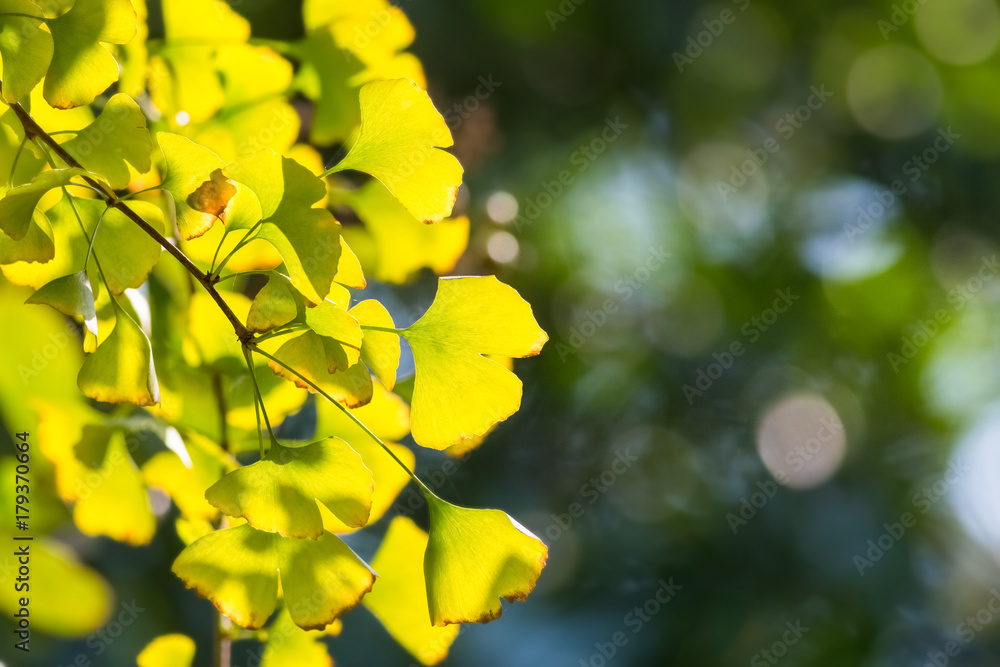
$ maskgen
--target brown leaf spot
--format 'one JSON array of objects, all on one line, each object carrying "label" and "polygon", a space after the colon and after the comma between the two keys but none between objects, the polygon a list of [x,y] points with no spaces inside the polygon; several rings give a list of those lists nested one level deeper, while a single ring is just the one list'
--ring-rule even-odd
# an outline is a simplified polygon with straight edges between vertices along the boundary
[{"label": "brown leaf spot", "polygon": [[210,174],[210,180],[206,181],[187,197],[187,203],[192,209],[215,216],[224,222],[226,210],[230,201],[235,195],[237,191],[234,183],[225,177],[221,169],[217,169]]}]

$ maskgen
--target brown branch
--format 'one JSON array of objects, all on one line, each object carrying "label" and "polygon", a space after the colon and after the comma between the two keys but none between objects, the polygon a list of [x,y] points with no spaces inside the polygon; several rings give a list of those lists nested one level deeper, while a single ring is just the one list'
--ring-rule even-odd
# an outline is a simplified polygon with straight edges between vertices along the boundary
[{"label": "brown branch", "polygon": [[[178,248],[126,204],[118,199],[114,192],[101,182],[84,175],[83,180],[101,193],[108,207],[117,209],[143,230],[148,235],[159,243],[165,250],[176,258],[181,264],[202,286],[218,305],[232,325],[240,341],[245,344],[253,340],[253,333],[246,328],[215,288],[213,279],[201,270]],[[37,138],[43,142],[69,167],[84,169],[82,165],[74,158],[43,129],[37,123],[19,103],[9,105],[21,123],[27,138]]]}]

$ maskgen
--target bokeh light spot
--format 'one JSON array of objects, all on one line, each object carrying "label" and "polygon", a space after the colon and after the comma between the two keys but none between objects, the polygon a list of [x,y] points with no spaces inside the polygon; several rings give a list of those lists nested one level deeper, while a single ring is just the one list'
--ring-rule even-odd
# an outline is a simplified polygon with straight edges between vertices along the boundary
[{"label": "bokeh light spot", "polygon": [[930,127],[937,118],[943,103],[943,87],[937,72],[927,59],[912,49],[898,45],[887,45],[870,50],[859,57],[852,66],[847,79],[847,103],[857,122],[870,133],[886,139],[901,139],[912,136]]},{"label": "bokeh light spot", "polygon": [[817,394],[797,393],[785,397],[767,409],[759,424],[756,437],[758,453],[766,466],[776,480],[792,488],[803,489],[817,486],[831,477],[838,469],[844,457],[846,449],[846,439],[842,422],[837,412],[829,402]]}]

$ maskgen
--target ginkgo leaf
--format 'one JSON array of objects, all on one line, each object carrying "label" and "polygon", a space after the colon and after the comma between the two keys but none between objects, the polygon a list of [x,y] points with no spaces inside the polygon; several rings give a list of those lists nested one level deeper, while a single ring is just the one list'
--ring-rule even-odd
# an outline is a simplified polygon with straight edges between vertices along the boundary
[{"label": "ginkgo leaf", "polygon": [[338,538],[326,532],[315,540],[284,538],[276,534],[257,530],[247,524],[211,533],[197,540],[180,553],[173,565],[173,572],[198,593],[212,601],[220,611],[241,626],[252,629],[261,628],[276,608],[279,574],[286,604],[293,621],[303,629],[320,629],[326,627],[345,611],[356,605],[374,584],[375,574]]},{"label": "ginkgo leaf", "polygon": [[441,221],[451,213],[464,171],[455,156],[440,149],[453,145],[450,129],[425,92],[411,80],[397,79],[366,84],[360,91],[362,123],[359,136],[346,157],[331,172],[351,169],[368,173],[382,182],[416,219],[429,223]]},{"label": "ginkgo leaf", "polygon": [[267,641],[261,658],[260,667],[333,667],[333,663],[326,646],[322,637],[339,634],[343,624],[339,619],[323,631],[313,630],[304,630],[296,626],[292,620],[287,608],[283,608],[277,615],[275,619],[267,628]]},{"label": "ginkgo leaf", "polygon": [[97,331],[97,317],[95,307],[93,290],[85,272],[81,271],[67,276],[62,277],[50,282],[34,293],[26,302],[32,304],[49,305],[67,316],[82,320],[87,330],[96,335]]},{"label": "ginkgo leaf", "polygon": [[223,213],[236,193],[235,185],[231,191],[218,190],[214,199],[207,196],[207,190],[203,189],[196,195],[205,183],[213,181],[213,174],[218,171],[218,178],[223,178],[221,170],[226,164],[212,152],[182,136],[159,131],[157,141],[167,166],[167,173],[161,186],[172,195],[178,231],[183,239],[188,240],[199,237],[209,230],[220,217],[219,212]]},{"label": "ginkgo leaf", "polygon": [[[103,275],[112,294],[122,294],[125,290],[139,288],[144,284],[162,252],[160,244],[146,233],[118,209],[107,209],[103,201],[94,199],[78,199],[73,200],[90,233],[94,239],[94,253],[102,263]],[[152,203],[143,201],[130,201],[129,207],[155,229],[162,233],[164,226],[161,209]],[[86,252],[86,240],[78,236],[82,254],[80,258],[81,264]]]},{"label": "ginkgo leaf", "polygon": [[431,622],[437,626],[466,622],[486,623],[499,617],[502,612],[500,597],[510,601],[525,600],[533,588],[547,560],[547,547],[535,536],[505,513],[499,510],[462,508],[443,501],[424,487],[424,494],[428,502],[430,518],[429,537],[424,562],[424,569]]},{"label": "ginkgo leaf", "polygon": [[137,31],[137,15],[129,0],[77,0],[65,14],[47,22],[54,42],[53,54],[44,85],[45,99],[54,107],[62,109],[87,105],[119,78],[119,67],[114,57],[101,43],[125,44],[135,36]]},{"label": "ginkgo leaf", "polygon": [[362,360],[387,389],[391,391],[395,383],[401,350],[399,336],[391,332],[363,328],[366,326],[384,329],[394,329],[394,324],[390,314],[381,303],[375,300],[366,300],[356,305],[348,312],[361,324],[363,335],[360,354]]},{"label": "ginkgo leaf", "polygon": [[81,169],[69,168],[45,171],[37,175],[30,183],[12,188],[7,191],[0,203],[0,230],[15,241],[23,239],[27,232],[36,208],[44,195],[52,189],[66,185],[74,178],[86,172]]},{"label": "ginkgo leaf", "polygon": [[18,262],[43,263],[51,261],[55,256],[55,244],[52,237],[52,229],[46,215],[36,210],[22,239],[17,242],[4,234],[0,234],[0,265],[14,264]]},{"label": "ginkgo leaf", "polygon": [[467,217],[449,218],[433,225],[421,225],[380,182],[371,179],[350,198],[351,206],[362,220],[373,241],[373,251],[363,256],[364,265],[382,282],[405,283],[420,269],[428,267],[438,274],[444,274],[453,269],[468,245],[469,235],[469,221]]},{"label": "ginkgo leaf", "polygon": [[83,429],[83,437],[75,448],[77,457],[86,467],[79,480],[73,512],[74,522],[82,533],[92,536],[102,535],[134,545],[149,544],[155,531],[156,523],[140,473],[130,455],[121,430],[96,426],[88,426]]},{"label": "ginkgo leaf", "polygon": [[137,104],[128,95],[116,94],[107,103],[101,113],[93,123],[62,145],[87,170],[104,176],[113,189],[126,189],[131,179],[128,163],[140,173],[148,172],[151,168],[152,142],[147,129],[146,118]]},{"label": "ginkgo leaf", "polygon": [[[372,398],[372,380],[367,367],[360,361],[346,369],[330,373],[330,359],[337,359],[343,350],[337,343],[312,331],[307,332],[283,343],[273,356],[307,378],[336,400],[348,407],[352,408],[367,404]],[[315,389],[296,375],[280,364],[270,361],[269,366],[275,374],[282,377],[315,394]]]},{"label": "ginkgo leaf", "polygon": [[315,307],[305,309],[305,321],[312,331],[323,337],[329,373],[346,370],[361,360],[362,334],[360,323],[346,310],[328,300],[325,300]]},{"label": "ginkgo leaf", "polygon": [[95,400],[112,403],[122,403],[127,402],[142,406],[154,405],[159,402],[160,398],[150,343],[144,332],[124,310],[115,302],[115,326],[109,336],[99,345],[94,353],[87,356],[78,374],[78,386],[85,395]]},{"label": "ginkgo leaf", "polygon": [[196,645],[193,639],[185,635],[179,634],[170,634],[157,637],[144,648],[137,657],[137,667],[191,667],[196,653]]},{"label": "ginkgo leaf", "polygon": [[328,438],[302,447],[293,448],[275,444],[262,460],[229,473],[206,491],[206,499],[228,516],[245,518],[253,527],[263,531],[275,532],[285,537],[318,539],[323,533],[323,523],[316,501],[327,507],[343,522],[356,528],[366,525],[371,510],[372,476],[357,453],[340,438]]},{"label": "ginkgo leaf", "polygon": [[290,287],[286,281],[272,274],[265,285],[254,298],[249,311],[246,322],[248,329],[253,332],[262,333],[273,330],[294,320],[298,314],[299,305]]},{"label": "ginkgo leaf", "polygon": [[328,210],[311,207],[326,196],[325,182],[297,162],[266,149],[234,162],[224,170],[228,177],[244,185],[255,194],[260,203],[262,221],[257,236],[271,243],[279,252],[284,262],[285,269],[296,289],[312,304],[317,304],[328,294],[338,266],[341,251],[340,225]]},{"label": "ginkgo leaf", "polygon": [[396,517],[392,521],[371,565],[379,574],[378,584],[362,603],[375,615],[393,637],[413,656],[425,665],[437,664],[447,657],[449,647],[458,635],[460,628],[457,624],[440,627],[432,625],[428,610],[427,586],[424,579],[424,557],[428,542],[428,535],[407,517]]},{"label": "ginkgo leaf", "polygon": [[2,64],[3,100],[9,104],[14,104],[27,97],[44,76],[52,59],[53,51],[53,40],[48,28],[42,21],[31,17],[38,14],[38,6],[29,0],[0,0],[0,60]]},{"label": "ginkgo leaf", "polygon": [[430,308],[418,321],[402,332],[412,348],[416,370],[412,402],[412,430],[415,441],[425,447],[444,449],[467,438],[485,433],[492,425],[507,418],[520,407],[521,381],[500,364],[483,356],[489,354],[510,357],[523,357],[537,355],[548,338],[535,321],[530,307],[514,289],[490,276],[440,279],[436,296]]},{"label": "ginkgo leaf", "polygon": [[341,236],[340,242],[341,246],[341,251],[336,273],[333,279],[336,283],[359,289],[364,289],[367,285],[360,261],[353,251],[348,245],[346,240]]}]

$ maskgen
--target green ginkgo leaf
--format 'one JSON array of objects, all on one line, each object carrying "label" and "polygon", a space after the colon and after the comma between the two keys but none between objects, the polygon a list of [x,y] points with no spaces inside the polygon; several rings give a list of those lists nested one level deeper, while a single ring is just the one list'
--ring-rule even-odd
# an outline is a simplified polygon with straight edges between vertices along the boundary
[{"label": "green ginkgo leaf", "polygon": [[212,601],[220,611],[241,626],[252,629],[261,628],[275,610],[278,590],[279,571],[285,602],[294,623],[303,629],[322,629],[334,621],[338,616],[358,603],[374,584],[375,574],[340,539],[326,532],[316,540],[284,538],[277,534],[257,530],[247,524],[234,528],[213,532],[197,540],[180,553],[173,565],[173,572],[198,593]]},{"label": "green ginkgo leaf", "polygon": [[305,322],[313,332],[324,338],[324,347],[327,356],[328,372],[332,373],[345,370],[357,364],[361,360],[362,332],[359,321],[340,306],[328,300],[324,300],[315,307],[305,309]]},{"label": "green ginkgo leaf", "polygon": [[58,278],[48,283],[27,299],[26,303],[44,305],[48,305],[68,316],[83,322],[88,331],[95,335],[97,334],[97,318],[93,290],[85,272],[81,271],[76,273]]},{"label": "green ginkgo leaf", "polygon": [[379,574],[378,584],[362,603],[376,616],[386,629],[407,651],[424,665],[435,665],[445,658],[460,629],[459,625],[437,626],[431,624],[423,564],[429,536],[408,517],[395,517],[391,523],[371,565]]},{"label": "green ginkgo leaf", "polygon": [[180,634],[161,635],[152,641],[140,652],[137,658],[137,667],[191,667],[196,653],[196,644],[190,637]]},{"label": "green ginkgo leaf", "polygon": [[394,387],[401,352],[399,336],[390,332],[363,328],[367,326],[382,329],[393,329],[395,325],[389,313],[382,304],[375,300],[366,300],[356,305],[348,312],[362,325],[363,335],[360,354],[361,358],[370,370],[389,391]]},{"label": "green ginkgo leaf", "polygon": [[425,92],[411,80],[397,79],[366,84],[360,91],[362,123],[359,136],[346,157],[331,172],[351,169],[367,173],[380,180],[417,220],[429,223],[441,221],[451,213],[463,175],[463,168],[455,157],[441,149],[454,144],[449,128]]},{"label": "green ginkgo leaf", "polygon": [[55,108],[65,109],[89,104],[119,78],[119,66],[114,57],[102,43],[125,44],[135,36],[137,31],[137,15],[129,0],[76,0],[68,12],[47,22],[54,44],[53,54],[44,83],[44,97]]},{"label": "green ginkgo leaf", "polygon": [[253,528],[287,537],[318,539],[323,533],[323,523],[317,501],[325,506],[347,525],[359,528],[367,523],[371,509],[373,488],[372,475],[356,452],[340,438],[328,438],[305,446],[295,448],[274,444],[262,460],[229,473],[206,491],[208,501],[229,516],[245,518]]},{"label": "green ginkgo leaf", "polygon": [[48,28],[43,21],[33,17],[39,14],[39,7],[30,0],[0,0],[0,73],[3,83],[3,100],[11,105],[25,99],[44,76],[52,59],[53,51],[53,40]]},{"label": "green ginkgo leaf", "polygon": [[323,180],[295,161],[281,156],[268,148],[232,163],[224,170],[228,177],[244,185],[255,194],[260,204],[262,222],[256,236],[271,243],[278,251],[284,261],[285,269],[296,289],[312,304],[318,304],[329,293],[338,265],[341,253],[340,225],[328,210],[311,206],[326,196],[326,186]]},{"label": "green ginkgo leaf", "polygon": [[142,406],[159,404],[160,396],[149,339],[139,326],[114,300],[115,326],[107,338],[97,348],[95,352],[87,356],[78,375],[78,386],[85,395],[95,400],[111,403],[132,403]]},{"label": "green ginkgo leaf", "polygon": [[286,280],[276,274],[272,273],[268,275],[268,281],[253,299],[247,318],[246,323],[249,330],[258,333],[264,333],[289,323],[297,317],[299,309],[299,304],[295,297],[291,287]]},{"label": "green ginkgo leaf", "polygon": [[437,626],[459,623],[486,623],[499,617],[502,612],[500,599],[523,601],[532,590],[547,560],[547,547],[535,536],[505,513],[499,510],[462,508],[443,501],[424,487],[424,495],[428,502],[430,518],[429,537],[424,562],[424,569],[431,622]]},{"label": "green ginkgo leaf", "polygon": [[4,234],[0,234],[0,265],[14,264],[18,262],[43,263],[51,261],[55,256],[55,245],[51,226],[45,214],[36,209],[22,239],[17,242]]},{"label": "green ginkgo leaf", "polygon": [[[74,198],[74,203],[88,229],[88,233],[94,238],[94,253],[101,262],[104,277],[111,292],[117,295],[128,289],[136,289],[144,284],[162,252],[160,244],[148,235],[120,210],[107,208],[102,200]],[[161,209],[152,203],[143,201],[131,201],[129,207],[155,229],[162,232],[164,228]],[[76,235],[80,265],[86,255],[87,244],[77,228]]]},{"label": "green ginkgo leaf", "polygon": [[107,103],[99,116],[90,125],[79,132],[62,146],[87,170],[104,176],[113,189],[123,189],[129,187],[130,173],[126,163],[130,164],[140,173],[147,173],[151,168],[152,142],[147,129],[146,118],[137,104],[128,95],[116,94]]},{"label": "green ginkgo leaf", "polygon": [[39,174],[29,183],[11,188],[0,201],[0,231],[15,241],[23,239],[27,233],[37,206],[42,197],[50,190],[66,185],[74,178],[86,173],[83,169],[70,168],[45,171]]},{"label": "green ginkgo leaf", "polygon": [[412,400],[412,433],[417,444],[436,449],[444,449],[470,437],[483,434],[499,421],[506,419],[519,408],[522,390],[521,381],[502,365],[483,356],[487,354],[515,358],[537,355],[548,338],[533,317],[531,308],[514,289],[490,276],[440,279],[436,296],[430,308],[418,321],[402,332],[412,349],[416,371]]}]

